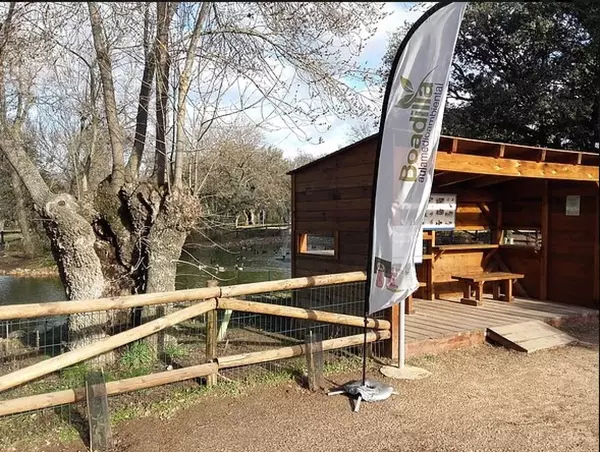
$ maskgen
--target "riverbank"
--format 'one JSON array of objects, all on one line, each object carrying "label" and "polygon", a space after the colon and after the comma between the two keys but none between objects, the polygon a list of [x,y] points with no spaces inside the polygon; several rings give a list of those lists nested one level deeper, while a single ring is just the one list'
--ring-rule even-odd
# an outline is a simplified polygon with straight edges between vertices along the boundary
[{"label": "riverbank", "polygon": [[51,256],[42,256],[33,258],[29,258],[19,251],[5,251],[0,253],[0,275],[19,277],[33,277],[37,278],[58,277],[58,270]]}]

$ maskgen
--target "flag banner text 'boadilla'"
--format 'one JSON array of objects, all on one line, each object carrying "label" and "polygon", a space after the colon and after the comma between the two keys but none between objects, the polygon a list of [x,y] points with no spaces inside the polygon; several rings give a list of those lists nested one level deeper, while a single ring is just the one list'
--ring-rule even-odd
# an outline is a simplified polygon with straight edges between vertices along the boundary
[{"label": "flag banner text 'boadilla'", "polygon": [[420,236],[432,185],[436,153],[440,135],[451,64],[455,46],[466,3],[452,3],[434,6],[419,23],[413,27],[401,45],[391,72],[384,103],[376,172],[376,187],[374,198],[369,286],[368,309],[369,314],[382,310],[405,299],[419,287],[415,267],[415,247],[421,243]]}]

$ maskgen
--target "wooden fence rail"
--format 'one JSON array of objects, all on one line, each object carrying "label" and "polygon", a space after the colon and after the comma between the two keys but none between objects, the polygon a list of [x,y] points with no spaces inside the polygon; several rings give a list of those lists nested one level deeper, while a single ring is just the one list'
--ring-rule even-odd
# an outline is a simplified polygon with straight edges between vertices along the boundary
[{"label": "wooden fence rail", "polygon": [[[217,308],[219,309],[270,315],[281,316],[292,318],[310,320],[327,323],[350,326],[361,327],[365,326],[364,318],[356,316],[309,309],[285,306],[249,301],[225,298],[226,299],[219,299]],[[387,330],[391,328],[391,324],[388,320],[380,319],[374,319],[368,318],[366,328]]]},{"label": "wooden fence rail", "polygon": [[[0,392],[20,385],[59,370],[113,350],[189,319],[219,308],[262,314],[269,314],[294,318],[307,319],[335,324],[354,326],[365,326],[364,318],[354,316],[294,307],[271,305],[267,303],[251,302],[240,300],[225,299],[221,300],[214,299],[198,303],[128,330],[46,360],[37,363],[3,376],[0,380]],[[367,318],[366,327],[389,332],[391,325],[389,321],[385,320]]]},{"label": "wooden fence rail", "polygon": [[116,348],[145,337],[181,322],[216,309],[216,300],[202,302],[172,313],[121,333],[102,339],[92,344],[75,349],[65,353],[45,360],[3,376],[0,380],[0,392],[22,384],[93,357],[112,351]]},{"label": "wooden fence rail", "polygon": [[[33,304],[0,307],[0,320],[6,320],[92,312],[110,309],[126,309],[135,307],[187,301],[200,301],[182,309],[128,330],[5,375],[0,378],[0,392],[23,384],[115,349],[158,332],[181,322],[218,309],[280,316],[357,327],[365,326],[364,318],[356,316],[309,309],[240,300],[230,297],[268,292],[307,288],[363,281],[367,278],[363,271],[338,274],[218,287],[211,287],[170,292],[94,300]],[[112,395],[189,379],[214,375],[220,369],[256,364],[299,356],[306,353],[306,345],[302,344],[269,350],[222,357],[218,357],[212,362],[195,366],[106,383],[108,395]],[[67,390],[4,401],[0,401],[0,416],[76,402],[85,399],[85,388]],[[366,338],[368,343],[391,338],[391,325],[388,320],[367,318],[366,327],[375,330],[368,332]],[[321,341],[323,351],[363,344],[364,334]]]},{"label": "wooden fence rail", "polygon": [[130,308],[190,301],[199,301],[214,298],[225,298],[270,292],[309,288],[355,282],[361,282],[366,280],[366,272],[353,272],[278,280],[218,287],[210,287],[118,297],[86,300],[67,301],[0,306],[0,320],[11,320],[103,311],[108,310],[121,310]]},{"label": "wooden fence rail", "polygon": [[[218,358],[217,362],[198,365],[149,375],[110,382],[106,383],[107,395],[114,395],[209,375],[214,373],[221,369],[261,363],[300,356],[306,353],[306,344],[269,350],[228,356]],[[20,413],[28,411],[56,406],[85,400],[85,388],[76,388],[61,391],[19,398],[0,402],[0,416]],[[322,350],[331,350],[363,344],[364,334],[326,340],[321,342]],[[368,332],[366,339],[368,343],[389,339],[391,335],[388,330]]]}]

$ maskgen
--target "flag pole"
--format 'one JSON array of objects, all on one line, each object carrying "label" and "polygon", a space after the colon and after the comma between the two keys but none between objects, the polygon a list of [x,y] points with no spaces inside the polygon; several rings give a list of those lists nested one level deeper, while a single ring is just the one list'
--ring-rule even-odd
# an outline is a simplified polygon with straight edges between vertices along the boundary
[{"label": "flag pole", "polygon": [[399,332],[398,337],[399,347],[399,351],[398,368],[400,369],[404,368],[405,362],[405,316],[405,312],[406,298],[400,302],[399,309],[400,309],[399,318]]}]

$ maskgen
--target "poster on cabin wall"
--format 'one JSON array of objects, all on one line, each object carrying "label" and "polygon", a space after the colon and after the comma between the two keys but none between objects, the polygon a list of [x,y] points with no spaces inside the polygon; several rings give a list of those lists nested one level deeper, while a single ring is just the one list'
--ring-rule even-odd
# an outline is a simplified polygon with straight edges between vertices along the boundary
[{"label": "poster on cabin wall", "polygon": [[413,25],[400,47],[393,64],[384,99],[378,146],[372,208],[370,268],[367,288],[368,310],[369,314],[385,309],[406,299],[419,287],[415,266],[416,246],[422,246],[422,228],[432,185],[436,153],[439,141],[453,54],[466,3],[438,3]]},{"label": "poster on cabin wall", "polygon": [[421,264],[423,261],[423,249],[424,245],[423,234],[424,228],[421,228],[421,231],[415,248],[414,261],[415,264]]},{"label": "poster on cabin wall", "polygon": [[423,229],[428,230],[453,230],[455,227],[455,222],[457,203],[457,198],[455,194],[431,194],[427,206],[424,217]]}]

